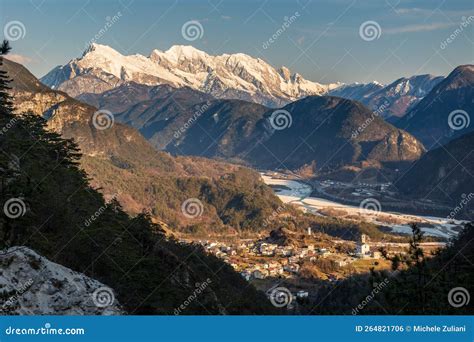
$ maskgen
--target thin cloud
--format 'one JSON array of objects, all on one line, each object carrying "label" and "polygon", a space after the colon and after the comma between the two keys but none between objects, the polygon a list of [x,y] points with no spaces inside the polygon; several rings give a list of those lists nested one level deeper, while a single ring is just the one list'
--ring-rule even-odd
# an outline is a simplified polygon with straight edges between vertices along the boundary
[{"label": "thin cloud", "polygon": [[454,23],[447,23],[443,23],[421,24],[409,25],[398,27],[397,28],[383,29],[383,33],[390,34],[410,33],[419,32],[426,32],[438,30],[456,26],[456,24]]},{"label": "thin cloud", "polygon": [[430,16],[437,12],[445,15],[450,17],[454,17],[469,16],[473,9],[459,10],[443,10],[438,8],[434,9],[430,9],[420,8],[415,7],[413,8],[401,8],[395,9],[395,12],[400,15],[424,16]]}]

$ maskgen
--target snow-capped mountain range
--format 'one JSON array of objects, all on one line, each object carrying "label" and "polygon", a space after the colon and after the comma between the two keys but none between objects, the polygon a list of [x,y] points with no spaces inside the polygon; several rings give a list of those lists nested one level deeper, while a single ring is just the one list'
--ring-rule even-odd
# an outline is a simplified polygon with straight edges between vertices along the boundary
[{"label": "snow-capped mountain range", "polygon": [[212,95],[217,98],[240,99],[259,103],[273,107],[278,107],[305,96],[326,94],[329,90],[339,87],[339,83],[325,85],[310,81],[284,67],[276,69],[260,58],[254,58],[243,53],[218,55],[214,56],[190,46],[175,45],[166,51],[153,50],[148,57],[138,54],[125,56],[107,45],[92,44],[81,56],[62,66],[56,67],[41,79],[43,83],[54,89],[62,90],[75,97],[87,93],[101,93],[129,81],[149,85],[168,84],[175,87],[189,87]]},{"label": "snow-capped mountain range", "polygon": [[360,101],[372,110],[378,113],[383,117],[387,119],[394,120],[404,116],[411,108],[418,103],[440,82],[445,78],[442,76],[436,76],[425,74],[399,78],[386,86],[376,82],[361,84],[357,83],[353,84],[343,85],[340,87],[329,91],[328,95],[332,95],[355,100]]}]

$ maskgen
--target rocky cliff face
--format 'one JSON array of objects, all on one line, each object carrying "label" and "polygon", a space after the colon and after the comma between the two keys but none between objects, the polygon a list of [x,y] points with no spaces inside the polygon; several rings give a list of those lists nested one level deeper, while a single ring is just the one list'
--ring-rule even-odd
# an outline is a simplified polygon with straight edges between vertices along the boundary
[{"label": "rocky cliff face", "polygon": [[0,309],[4,314],[13,315],[116,315],[123,313],[112,289],[98,281],[48,260],[27,247],[13,247],[0,252],[0,291],[3,300]]},{"label": "rocky cliff face", "polygon": [[325,85],[306,80],[300,74],[293,74],[286,68],[276,69],[261,59],[252,57],[242,53],[213,56],[189,46],[174,46],[166,51],[153,50],[149,57],[138,55],[125,56],[108,46],[93,44],[84,53],[82,57],[74,59],[62,66],[58,66],[40,80],[51,88],[64,91],[74,97],[88,93],[101,93],[131,81],[142,84],[151,85],[168,84],[175,87],[182,87],[186,86],[209,94],[217,98],[233,98],[256,102],[270,106],[279,106],[307,95],[322,94],[340,85],[334,84]]}]

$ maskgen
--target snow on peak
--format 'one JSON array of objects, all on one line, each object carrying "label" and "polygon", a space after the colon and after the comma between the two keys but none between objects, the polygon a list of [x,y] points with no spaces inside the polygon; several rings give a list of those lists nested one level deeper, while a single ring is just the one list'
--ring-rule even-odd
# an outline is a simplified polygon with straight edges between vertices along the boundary
[{"label": "snow on peak", "polygon": [[175,45],[171,47],[165,52],[167,54],[169,58],[174,58],[179,59],[180,57],[187,58],[193,58],[197,56],[206,56],[208,55],[204,52],[191,46],[187,45]]},{"label": "snow on peak", "polygon": [[90,53],[102,54],[114,56],[119,55],[121,54],[114,49],[107,45],[97,44],[99,43],[91,43],[88,47],[83,53],[82,55],[83,57]]},{"label": "snow on peak", "polygon": [[[227,96],[249,100],[272,106],[280,106],[304,96],[324,94],[341,84],[324,85],[304,79],[301,75],[296,73],[292,74],[288,68],[282,67],[277,70],[262,59],[253,57],[243,53],[211,55],[192,46],[182,45],[175,45],[164,51],[154,49],[148,57],[139,54],[131,55],[123,55],[109,46],[93,43],[87,48],[82,57],[73,60],[59,70],[53,70],[41,79],[46,84],[67,92],[74,97],[86,92],[95,91],[100,92],[104,91],[104,83],[107,89],[111,89],[127,81],[150,85],[167,84],[177,87],[187,86],[193,89],[209,93],[218,98],[227,98]],[[64,80],[64,74],[69,76]],[[101,84],[96,88],[94,84]]]}]

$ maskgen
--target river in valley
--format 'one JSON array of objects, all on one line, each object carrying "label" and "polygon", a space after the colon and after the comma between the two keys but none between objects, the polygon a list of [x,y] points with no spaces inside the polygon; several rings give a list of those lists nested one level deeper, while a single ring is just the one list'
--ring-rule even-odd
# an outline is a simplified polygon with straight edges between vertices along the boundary
[{"label": "river in valley", "polygon": [[317,215],[334,216],[342,218],[371,222],[375,224],[389,228],[394,233],[407,234],[411,233],[410,223],[416,222],[426,235],[447,239],[457,235],[464,221],[448,219],[440,217],[426,216],[406,214],[388,211],[383,211],[380,204],[375,200],[370,198],[364,199],[361,203],[369,203],[371,200],[378,204],[373,206],[361,207],[344,204],[334,201],[316,197],[311,197],[312,187],[308,184],[299,180],[287,179],[280,175],[273,172],[269,174],[262,173],[262,178],[265,183],[273,187],[277,196],[285,203],[290,203],[296,205],[306,212],[310,212]]}]

